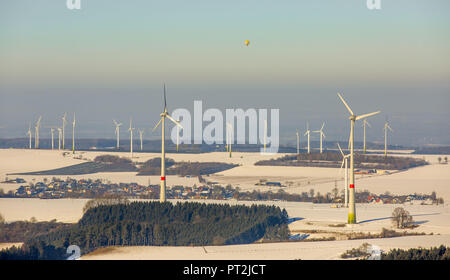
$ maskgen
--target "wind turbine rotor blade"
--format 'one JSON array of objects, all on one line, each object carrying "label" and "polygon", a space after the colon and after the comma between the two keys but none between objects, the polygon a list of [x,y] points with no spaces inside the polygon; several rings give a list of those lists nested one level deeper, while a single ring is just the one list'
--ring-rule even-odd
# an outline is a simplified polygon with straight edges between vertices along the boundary
[{"label": "wind turbine rotor blade", "polygon": [[342,156],[345,157],[345,156],[338,142],[337,144],[339,149]]},{"label": "wind turbine rotor blade", "polygon": [[322,131],[325,125],[325,124],[324,122],[320,130]]},{"label": "wind turbine rotor blade", "polygon": [[167,107],[166,100],[166,87],[164,82],[164,109],[168,108]]},{"label": "wind turbine rotor blade", "polygon": [[152,131],[155,131],[161,123],[162,121],[162,117],[153,129]]},{"label": "wind turbine rotor blade", "polygon": [[179,122],[174,119],[168,114],[165,116],[168,118],[174,123],[181,128],[183,128]]},{"label": "wind turbine rotor blade", "polygon": [[367,114],[361,115],[356,117],[356,120],[358,120],[371,116],[375,115],[381,112],[382,111],[378,111],[376,112],[375,112]]},{"label": "wind turbine rotor blade", "polygon": [[353,117],[354,114],[352,110],[351,110],[349,106],[340,94],[338,92],[338,95],[341,100],[348,110]]}]

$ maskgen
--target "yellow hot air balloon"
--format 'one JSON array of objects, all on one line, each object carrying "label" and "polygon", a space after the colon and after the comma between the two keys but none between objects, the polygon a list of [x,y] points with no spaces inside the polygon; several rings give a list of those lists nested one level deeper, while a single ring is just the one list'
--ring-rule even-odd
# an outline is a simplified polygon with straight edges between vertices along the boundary
[{"label": "yellow hot air balloon", "polygon": [[251,43],[249,42],[251,41],[247,40],[243,43],[247,46]]}]

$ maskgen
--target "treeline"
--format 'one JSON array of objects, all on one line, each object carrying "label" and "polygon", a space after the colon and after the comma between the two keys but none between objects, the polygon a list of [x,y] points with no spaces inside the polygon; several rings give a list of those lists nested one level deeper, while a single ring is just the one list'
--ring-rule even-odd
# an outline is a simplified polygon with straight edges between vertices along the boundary
[{"label": "treeline", "polygon": [[38,222],[24,221],[19,221],[8,223],[0,223],[0,243],[5,242],[5,243],[12,242],[24,242],[32,239],[43,234],[70,227],[70,224],[56,222],[56,219],[51,221]]},{"label": "treeline", "polygon": [[[230,164],[218,162],[176,162],[172,159],[169,158],[165,159],[166,173],[168,175],[191,176],[198,176],[211,174],[227,170],[235,167],[239,165],[234,164]],[[161,174],[161,158],[154,158],[147,161],[140,166],[137,175],[157,175]]]},{"label": "treeline", "polygon": [[381,258],[383,260],[450,260],[450,247],[442,245],[438,247],[433,247],[429,249],[419,248],[414,248],[406,250],[400,249],[392,249],[386,253],[382,253]]},{"label": "treeline", "polygon": [[288,218],[286,211],[274,206],[254,205],[250,207],[242,205],[231,206],[224,204],[186,203],[133,202],[128,204],[106,205],[88,209],[78,223],[72,226],[38,236],[24,244],[21,249],[13,248],[0,252],[0,259],[28,258],[27,252],[38,258],[51,258],[62,259],[66,257],[65,249],[70,245],[80,246],[82,255],[101,247],[122,245],[145,246],[149,245],[158,246],[218,245],[251,243],[261,239],[268,240],[287,240],[289,235],[287,224]]},{"label": "treeline", "polygon": [[[255,163],[255,165],[276,166],[294,166],[317,167],[328,167],[337,168],[341,167],[342,157],[341,153],[331,152],[326,152],[324,153],[315,153],[295,155],[287,155],[281,158],[259,161]],[[389,156],[387,157],[375,155],[367,155],[356,153],[355,156],[355,168],[366,169],[402,170],[428,164],[425,160],[409,157],[397,157]]]}]

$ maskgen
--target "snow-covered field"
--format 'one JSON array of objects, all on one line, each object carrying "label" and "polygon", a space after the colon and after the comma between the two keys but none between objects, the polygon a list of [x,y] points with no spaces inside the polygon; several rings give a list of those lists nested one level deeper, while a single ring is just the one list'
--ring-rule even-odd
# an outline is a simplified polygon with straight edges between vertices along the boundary
[{"label": "snow-covered field", "polygon": [[[410,212],[418,225],[415,231],[434,235],[400,237],[385,239],[371,239],[366,241],[383,249],[395,248],[428,247],[442,244],[450,246],[450,165],[438,164],[437,155],[407,155],[427,159],[430,165],[388,175],[358,176],[355,187],[377,193],[391,192],[395,194],[430,193],[436,190],[438,197],[444,197],[445,205],[436,206],[416,205],[402,205],[406,209]],[[83,257],[87,259],[95,258],[116,259],[296,259],[335,259],[344,251],[361,245],[366,240],[338,240],[333,241],[281,243],[199,247],[123,247]],[[187,154],[171,154],[167,156],[177,161],[210,161],[236,163],[241,166],[205,178],[210,181],[238,186],[242,189],[252,189],[269,190],[269,187],[254,185],[261,179],[280,182],[286,185],[285,191],[296,193],[306,192],[313,188],[317,192],[325,193],[334,188],[336,179],[338,188],[342,188],[342,179],[338,175],[339,169],[302,167],[281,167],[253,166],[256,161],[275,157],[253,153],[233,153],[232,159],[225,153],[206,153],[197,155]],[[347,208],[333,208],[328,204],[315,205],[311,203],[281,202],[268,202],[205,201],[206,202],[250,204],[254,203],[273,204],[286,209],[290,217],[299,219],[288,226],[293,233],[315,230],[322,232],[322,236],[345,234],[351,232],[378,233],[383,228],[391,228],[390,216],[394,208],[401,205],[374,205],[358,204],[356,209],[358,224],[334,227],[329,225],[345,224],[347,217]],[[39,221],[55,219],[62,222],[76,222],[82,215],[82,209],[87,200],[77,199],[57,199],[53,200],[0,198],[0,212],[7,221],[28,220],[33,216]],[[15,178],[7,173],[39,171],[63,167],[83,162],[101,154],[118,154],[113,152],[83,152],[75,155],[85,159],[76,159],[70,154],[63,157],[61,152],[46,150],[32,150],[4,149],[0,152],[0,181],[6,177]],[[104,173],[70,176],[76,178],[106,179],[112,182],[135,182],[143,184],[159,182],[158,176],[137,176],[133,171],[122,173]],[[199,184],[197,178],[187,178],[168,175],[168,185],[180,184],[187,185]],[[160,155],[135,153],[135,161],[142,162]],[[49,179],[54,176],[28,176],[19,176],[27,181],[34,180],[39,181],[45,177]],[[20,184],[3,184],[0,187],[5,191],[16,189]],[[127,157],[129,153],[119,153],[120,156]],[[271,191],[276,191],[280,188],[272,187]],[[320,238],[320,233],[312,236]]]}]

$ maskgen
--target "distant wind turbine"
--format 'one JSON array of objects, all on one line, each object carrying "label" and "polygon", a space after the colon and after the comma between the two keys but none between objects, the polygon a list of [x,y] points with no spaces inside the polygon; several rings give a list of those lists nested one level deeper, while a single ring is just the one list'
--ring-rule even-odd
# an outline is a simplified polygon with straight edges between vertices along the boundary
[{"label": "distant wind turbine", "polygon": [[53,151],[54,148],[54,128],[51,128],[51,145]]},{"label": "distant wind turbine", "polygon": [[227,122],[226,124],[227,128],[228,147],[229,156],[231,159],[232,155],[232,147],[233,127],[231,123]]},{"label": "distant wind turbine", "polygon": [[[73,125],[72,141],[73,139],[72,144],[72,151],[74,155],[75,151],[75,129],[76,121],[75,112],[74,115],[72,126]],[[63,144],[64,142],[64,137],[63,139]]]},{"label": "distant wind turbine", "polygon": [[161,181],[160,198],[160,202],[165,202],[166,200],[166,180],[165,173],[166,175],[165,164],[165,119],[167,118],[171,121],[178,126],[182,128],[181,124],[170,116],[167,110],[166,97],[166,88],[164,83],[164,111],[160,114],[161,118],[154,128],[153,127],[153,132],[160,124],[162,128],[162,131],[161,136],[162,140],[161,149]]},{"label": "distant wind turbine", "polygon": [[130,157],[133,158],[133,132],[134,128],[132,126],[132,120],[130,117],[130,126],[128,130],[130,133]]},{"label": "distant wind turbine", "polygon": [[138,131],[140,136],[140,149],[142,152],[143,148],[143,138],[144,130],[139,129]]},{"label": "distant wind turbine", "polygon": [[344,185],[344,191],[345,197],[344,206],[347,207],[348,207],[348,188],[349,190],[348,181],[348,159],[350,156],[350,154],[345,155],[342,150],[339,144],[339,143],[337,144],[343,158],[340,169],[341,171],[343,167],[345,164]]},{"label": "distant wind turbine", "polygon": [[32,147],[32,136],[31,125],[30,123],[29,128],[27,132],[28,137],[29,135],[29,149],[33,148]]},{"label": "distant wind turbine", "polygon": [[39,133],[40,123],[42,118],[41,115],[38,119],[38,120],[35,127],[35,148],[38,149],[39,147]]},{"label": "distant wind turbine", "polygon": [[119,123],[114,120],[113,121],[115,125],[115,132],[117,140],[116,148],[119,149],[119,144],[120,146],[119,142],[120,128],[120,127],[122,124],[123,123]]},{"label": "distant wind turbine", "polygon": [[300,148],[300,140],[299,136],[300,138],[298,130],[296,130],[297,144],[297,154],[300,154],[299,150]]},{"label": "distant wind turbine", "polygon": [[67,113],[64,113],[64,114],[62,118],[62,148],[64,151],[65,147],[65,127],[67,123]]},{"label": "distant wind turbine", "polygon": [[309,128],[309,123],[307,123],[307,129],[304,135],[305,136],[307,136],[307,151],[309,155],[310,152],[310,134],[311,132]]},{"label": "distant wind turbine", "polygon": [[58,150],[61,150],[61,142],[62,132],[62,128],[58,128]]},{"label": "distant wind turbine", "polygon": [[387,139],[388,135],[387,132],[388,128],[392,133],[393,131],[393,130],[389,125],[387,121],[386,122],[384,126],[385,138],[385,157],[387,157]]},{"label": "distant wind turbine", "polygon": [[349,200],[348,223],[351,224],[356,224],[356,216],[355,193],[355,187],[354,164],[354,135],[355,121],[371,116],[378,114],[380,111],[375,112],[367,114],[356,116],[353,112],[340,94],[338,93],[339,97],[349,112],[351,116],[349,118],[351,122],[350,139],[350,183],[349,187],[350,191],[349,196]]},{"label": "distant wind turbine", "polygon": [[366,120],[368,119],[364,119],[363,124],[363,132],[364,130],[363,137],[363,151],[365,155],[366,153],[366,126],[367,126],[371,127],[370,123]]},{"label": "distant wind turbine", "polygon": [[325,138],[325,134],[323,133],[323,129],[325,125],[325,124],[324,122],[320,130],[312,131],[315,133],[319,133],[320,135],[320,152],[321,154],[323,150],[322,147],[323,138]]}]

